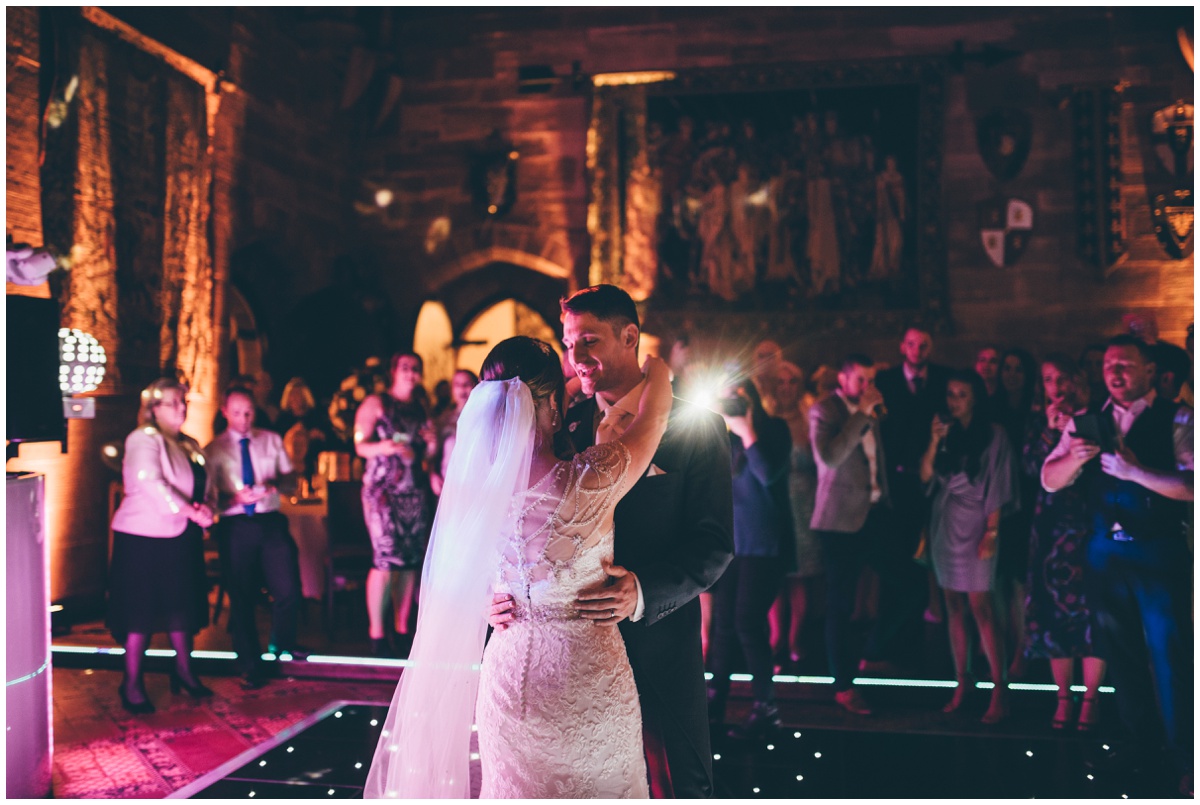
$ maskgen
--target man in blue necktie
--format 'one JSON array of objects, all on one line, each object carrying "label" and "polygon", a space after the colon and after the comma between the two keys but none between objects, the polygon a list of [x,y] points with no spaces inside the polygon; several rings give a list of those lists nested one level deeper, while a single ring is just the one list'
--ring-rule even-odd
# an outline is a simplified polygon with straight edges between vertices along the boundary
[{"label": "man in blue necktie", "polygon": [[296,636],[301,595],[297,549],[290,534],[286,517],[279,511],[281,490],[291,492],[297,479],[278,433],[254,428],[255,405],[251,392],[236,386],[227,392],[222,410],[229,427],[206,447],[205,455],[216,498],[212,508],[222,513],[213,530],[219,545],[230,601],[230,628],[245,688],[252,689],[265,685],[255,613],[261,578],[265,578],[272,600],[272,644],[279,651],[297,652]]}]

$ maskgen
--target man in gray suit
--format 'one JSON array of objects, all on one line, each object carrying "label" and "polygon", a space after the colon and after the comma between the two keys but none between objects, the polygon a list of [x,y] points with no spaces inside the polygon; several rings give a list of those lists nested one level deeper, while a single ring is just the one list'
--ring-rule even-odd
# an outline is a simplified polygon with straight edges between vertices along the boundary
[{"label": "man in gray suit", "polygon": [[852,714],[869,715],[872,710],[852,682],[857,660],[849,646],[849,619],[854,606],[858,579],[871,551],[888,501],[887,475],[878,420],[884,397],[874,385],[875,371],[869,358],[855,353],[843,359],[838,376],[839,389],[810,409],[810,435],[818,467],[818,485],[811,527],[821,543],[828,582],[828,610],[826,624],[826,643],[837,703]]}]

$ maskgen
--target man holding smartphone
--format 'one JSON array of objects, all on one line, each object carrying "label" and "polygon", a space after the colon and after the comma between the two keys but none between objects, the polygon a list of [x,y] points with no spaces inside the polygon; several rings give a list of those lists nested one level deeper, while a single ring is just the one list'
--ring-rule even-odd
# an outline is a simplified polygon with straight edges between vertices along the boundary
[{"label": "man holding smartphone", "polygon": [[297,549],[289,531],[286,516],[280,512],[280,491],[294,491],[296,476],[278,433],[253,427],[256,406],[251,391],[236,386],[227,391],[222,409],[229,426],[204,449],[214,499],[210,504],[221,516],[214,528],[230,598],[229,624],[245,690],[263,687],[265,680],[260,661],[261,649],[255,617],[260,575],[264,577],[272,599],[272,647],[278,652],[297,652],[296,642],[301,594]]},{"label": "man holding smartphone", "polygon": [[[818,484],[811,526],[821,545],[827,576],[828,612],[826,626],[826,643],[836,702],[851,714],[871,715],[871,708],[853,684],[857,658],[850,654],[850,618],[854,605],[858,579],[868,557],[877,553],[884,512],[890,510],[885,454],[880,435],[878,419],[884,400],[874,383],[875,370],[868,356],[853,354],[844,358],[840,367],[837,392],[814,405],[810,411],[810,439],[817,465]],[[887,619],[880,616],[874,629],[878,632]]]},{"label": "man holding smartphone", "polygon": [[[1049,454],[1042,470],[1042,485],[1050,493],[1075,483],[1086,484],[1094,526],[1088,549],[1088,596],[1094,608],[1097,646],[1108,665],[1122,722],[1131,735],[1129,744],[1112,751],[1099,762],[1142,770],[1163,756],[1159,748],[1164,743],[1180,777],[1179,793],[1192,797],[1193,779],[1194,634],[1191,611],[1192,557],[1183,532],[1193,498],[1193,409],[1158,396],[1154,388],[1155,366],[1150,348],[1134,336],[1122,335],[1109,340],[1104,359],[1104,378],[1110,398],[1097,413],[1098,424],[1081,417],[1068,423],[1058,446]],[[1098,444],[1107,429],[1113,434],[1112,445]]]}]

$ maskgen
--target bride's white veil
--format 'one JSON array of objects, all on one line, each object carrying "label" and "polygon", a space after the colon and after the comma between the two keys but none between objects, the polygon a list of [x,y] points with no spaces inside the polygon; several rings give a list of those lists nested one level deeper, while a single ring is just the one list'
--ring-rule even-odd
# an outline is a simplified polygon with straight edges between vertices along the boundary
[{"label": "bride's white veil", "polygon": [[517,377],[509,380],[481,382],[472,392],[459,418],[456,440],[431,535],[422,576],[415,641],[384,724],[363,794],[367,798],[469,798],[470,742],[492,584],[496,576],[501,549],[512,527],[513,498],[527,483],[535,436],[534,405],[528,386]]}]

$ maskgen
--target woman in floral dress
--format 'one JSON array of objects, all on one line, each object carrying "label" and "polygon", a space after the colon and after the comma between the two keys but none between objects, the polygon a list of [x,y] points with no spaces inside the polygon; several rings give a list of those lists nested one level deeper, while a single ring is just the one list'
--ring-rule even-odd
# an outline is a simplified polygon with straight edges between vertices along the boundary
[{"label": "woman in floral dress", "polygon": [[1078,484],[1050,493],[1041,488],[1040,479],[1043,462],[1059,441],[1063,429],[1073,415],[1085,409],[1086,386],[1073,361],[1065,356],[1049,356],[1041,363],[1041,378],[1045,389],[1046,411],[1031,420],[1024,445],[1022,468],[1026,475],[1038,480],[1038,492],[1030,538],[1026,606],[1025,654],[1029,658],[1048,658],[1058,691],[1058,704],[1051,726],[1061,730],[1071,722],[1075,707],[1070,692],[1076,658],[1081,658],[1085,689],[1077,724],[1079,731],[1090,731],[1099,720],[1097,690],[1105,672],[1105,662],[1095,655],[1092,640],[1092,619],[1084,591],[1085,548],[1091,527],[1086,497]]}]

